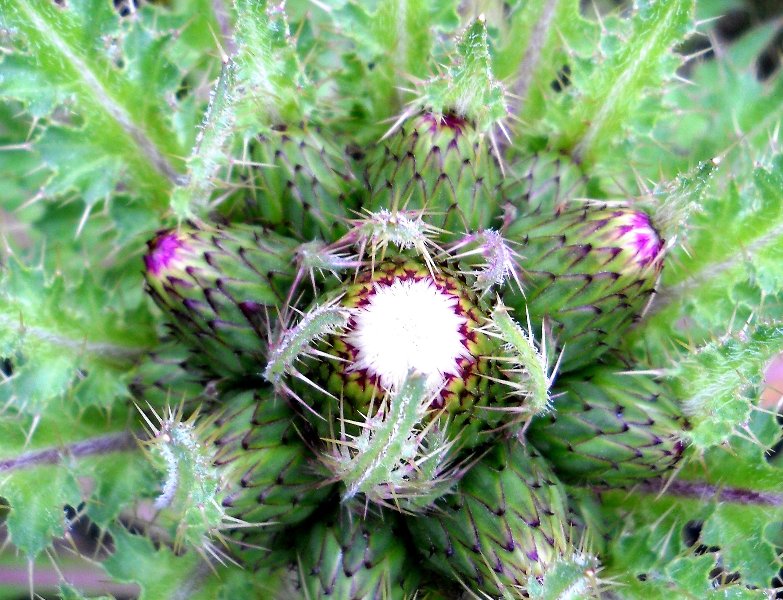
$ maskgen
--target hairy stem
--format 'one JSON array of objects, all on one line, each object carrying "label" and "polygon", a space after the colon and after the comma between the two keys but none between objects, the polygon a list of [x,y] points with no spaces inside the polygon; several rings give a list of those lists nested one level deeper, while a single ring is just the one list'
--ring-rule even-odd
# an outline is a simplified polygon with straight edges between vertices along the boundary
[{"label": "hairy stem", "polygon": [[77,458],[131,450],[137,447],[136,437],[129,431],[124,431],[81,441],[62,447],[37,450],[26,453],[16,457],[0,460],[0,473],[2,473],[44,465],[58,464],[68,457]]},{"label": "hairy stem", "polygon": [[[773,506],[778,507],[783,506],[783,493],[779,493],[716,485],[697,481],[686,481],[680,480],[671,482],[661,479],[653,479],[634,486],[633,491],[645,494],[666,495],[703,500],[709,500],[713,502],[726,502],[745,505]],[[604,486],[595,486],[593,491],[600,492],[611,491],[615,489]]]}]

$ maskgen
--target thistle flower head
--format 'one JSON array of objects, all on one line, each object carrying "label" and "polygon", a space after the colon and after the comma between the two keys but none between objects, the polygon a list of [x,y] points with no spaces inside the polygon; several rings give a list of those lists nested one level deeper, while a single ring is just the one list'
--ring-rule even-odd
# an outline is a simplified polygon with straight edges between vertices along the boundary
[{"label": "thistle flower head", "polygon": [[399,256],[377,264],[375,269],[366,268],[346,283],[341,305],[351,312],[343,329],[325,339],[319,347],[323,360],[307,360],[311,379],[327,391],[329,399],[314,399],[314,407],[321,415],[339,415],[349,435],[358,440],[373,415],[385,419],[395,407],[377,412],[389,396],[392,403],[413,370],[421,378],[428,397],[421,420],[423,428],[437,420],[448,442],[456,441],[465,448],[473,448],[488,440],[487,435],[505,420],[507,412],[484,409],[504,400],[496,382],[502,374],[495,360],[500,344],[481,330],[486,308],[464,279],[445,264],[433,275],[421,261]]},{"label": "thistle flower head", "polygon": [[339,278],[339,273],[348,269],[361,267],[362,263],[358,258],[349,255],[337,248],[328,246],[325,242],[317,240],[299,245],[295,253],[295,259],[298,269],[297,277],[292,289],[292,293],[306,273],[308,275],[314,290],[317,290],[316,281],[316,271],[320,276],[328,272]]},{"label": "thistle flower head", "polygon": [[340,370],[349,389],[351,383],[358,383],[356,394],[364,397],[376,393],[380,395],[395,390],[406,377],[411,368],[425,376],[428,390],[435,391],[469,375],[481,354],[478,330],[479,310],[464,281],[442,270],[433,275],[421,262],[400,258],[380,263],[375,270],[364,270],[348,289],[342,303],[351,310],[344,332],[333,340],[333,348],[345,364]]}]

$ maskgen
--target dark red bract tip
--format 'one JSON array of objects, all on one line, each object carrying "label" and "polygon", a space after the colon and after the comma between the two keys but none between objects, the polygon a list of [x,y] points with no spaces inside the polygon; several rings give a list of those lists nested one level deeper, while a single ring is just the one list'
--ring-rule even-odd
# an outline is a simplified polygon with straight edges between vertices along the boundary
[{"label": "dark red bract tip", "polygon": [[461,134],[468,124],[464,118],[452,113],[448,113],[441,115],[436,115],[432,113],[426,113],[421,116],[422,124],[426,127],[428,126],[431,133],[435,133],[439,129],[452,129]]},{"label": "dark red bract tip", "polygon": [[149,251],[144,257],[144,261],[147,272],[153,275],[158,276],[162,270],[166,269],[177,256],[178,251],[185,246],[184,241],[172,230],[160,233],[154,238],[148,242]]}]

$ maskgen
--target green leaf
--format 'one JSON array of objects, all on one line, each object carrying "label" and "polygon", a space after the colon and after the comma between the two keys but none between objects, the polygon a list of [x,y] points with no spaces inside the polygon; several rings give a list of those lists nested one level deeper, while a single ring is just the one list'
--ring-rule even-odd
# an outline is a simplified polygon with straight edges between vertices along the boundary
[{"label": "green leaf", "polygon": [[134,535],[121,528],[112,528],[111,532],[114,543],[114,553],[102,563],[103,568],[115,581],[137,583],[141,589],[140,600],[161,600],[172,597],[176,591],[191,589],[199,584],[198,578],[189,583],[194,570],[204,559],[193,551],[180,557],[165,547],[156,550],[151,540],[145,537]]},{"label": "green leaf", "polygon": [[65,518],[63,510],[66,503],[76,507],[81,499],[81,494],[75,478],[67,470],[54,466],[47,466],[28,471],[19,471],[10,476],[0,476],[3,495],[9,502],[11,509],[6,522],[11,542],[18,548],[32,558],[48,547],[51,543],[53,537],[61,537],[65,531]]},{"label": "green leaf", "polygon": [[437,113],[455,112],[474,121],[479,131],[486,131],[507,116],[508,111],[505,100],[505,89],[494,77],[488,42],[486,21],[483,15],[469,25],[458,40],[455,54],[443,75],[436,77],[425,85],[424,96],[420,101],[423,106]]},{"label": "green leaf", "polygon": [[712,342],[682,359],[673,370],[673,386],[682,402],[683,410],[690,420],[692,428],[687,432],[687,437],[700,450],[723,443],[748,422],[751,410],[749,399],[760,383],[763,369],[772,357],[783,350],[783,328],[758,326],[750,330],[741,332],[738,336]]},{"label": "green leaf", "polygon": [[[101,481],[96,478],[103,473],[123,473],[122,465],[126,466],[126,474],[144,464],[132,445],[122,430],[128,413],[119,409],[114,410],[119,422],[113,424],[94,410],[77,411],[72,403],[51,401],[42,417],[19,417],[7,411],[0,415],[0,488],[2,496],[9,502],[8,529],[13,544],[32,558],[51,545],[52,539],[65,534],[64,506],[78,507],[83,500],[91,517],[95,506],[96,522],[102,524],[113,517],[146,488],[140,480]],[[125,493],[116,491],[126,485]],[[95,481],[95,487],[86,484]],[[117,502],[107,506],[106,501]]]},{"label": "green leaf", "polygon": [[157,479],[154,475],[152,467],[139,453],[117,453],[97,458],[84,466],[85,473],[95,481],[95,488],[87,502],[86,512],[90,519],[100,527],[108,527],[119,515],[122,511],[132,506],[141,498],[152,498],[158,491]]},{"label": "green leaf", "polygon": [[[635,163],[650,177],[657,179],[661,171],[672,174],[690,169],[697,161],[707,161],[719,156],[735,170],[745,172],[752,167],[752,160],[764,151],[773,135],[783,109],[779,100],[783,91],[783,79],[777,74],[768,81],[760,81],[757,72],[760,53],[772,43],[778,29],[775,23],[767,23],[751,29],[742,37],[722,47],[720,57],[712,60],[693,60],[688,63],[687,76],[692,85],[674,86],[665,93],[663,110],[649,136],[637,138],[635,146],[629,149],[633,154]],[[714,17],[714,11],[704,11],[698,18],[707,19]],[[702,2],[697,2],[697,12],[703,11]]]},{"label": "green leaf", "polygon": [[572,66],[575,84],[569,94],[574,95],[573,109],[566,120],[560,121],[557,135],[559,147],[569,149],[578,160],[594,163],[639,112],[642,99],[672,76],[678,61],[673,59],[672,49],[682,38],[690,26],[693,9],[693,0],[672,0],[668,2],[648,1],[636,2],[637,9],[628,28],[623,28],[619,35],[612,35],[611,27],[607,26],[607,32],[601,40],[600,55],[589,62],[580,61]]},{"label": "green leaf", "polygon": [[[606,533],[615,541],[602,558],[605,568],[604,577],[613,578],[629,598],[653,598],[664,600],[673,596],[698,600],[705,598],[744,598],[745,584],[767,588],[778,570],[775,547],[763,538],[764,529],[770,520],[782,518],[783,508],[721,501],[716,492],[696,487],[693,494],[678,496],[670,490],[657,495],[657,491],[648,490],[612,491],[602,494],[602,508],[606,522],[613,524]],[[717,592],[713,578],[718,565],[727,573],[739,572],[740,579],[735,585],[739,590],[733,591],[731,585]],[[700,527],[700,536],[693,547],[687,545],[684,525]],[[709,551],[702,555],[694,549],[703,543]]]},{"label": "green leaf", "polygon": [[422,78],[429,74],[428,65],[430,59],[434,35],[438,29],[452,30],[459,24],[454,0],[437,0],[431,3],[420,0],[378,0],[374,11],[370,6],[374,3],[345,2],[342,7],[332,12],[335,22],[353,39],[357,42],[368,57],[387,61],[390,68],[386,75],[401,74]]},{"label": "green leaf", "polygon": [[286,12],[281,6],[269,4],[266,0],[234,0],[236,15],[236,54],[234,60],[237,66],[237,79],[240,87],[237,91],[237,117],[240,127],[249,128],[249,135],[254,135],[259,128],[273,124],[296,122],[308,116],[314,109],[314,90],[305,72],[298,55],[295,40],[291,33]]},{"label": "green leaf", "polygon": [[[0,356],[11,358],[14,369],[12,376],[0,382],[0,402],[31,414],[41,414],[49,402],[62,397],[74,385],[82,392],[76,397],[88,404],[109,405],[123,388],[123,376],[112,370],[125,368],[157,338],[146,310],[137,308],[124,309],[121,296],[104,290],[89,273],[76,275],[79,279],[68,282],[63,273],[48,278],[42,267],[27,268],[15,260],[10,260],[0,282]],[[111,393],[111,397],[96,396],[103,393]]]},{"label": "green leaf", "polygon": [[436,36],[444,32],[453,32],[459,26],[456,0],[438,0],[430,2],[422,0],[380,0],[376,2],[338,1],[330,14],[338,31],[352,42],[352,46],[345,50],[338,73],[342,99],[350,101],[350,112],[366,121],[376,139],[380,135],[376,129],[378,122],[399,114],[404,98],[399,87],[410,87],[409,80],[422,80],[430,76],[434,69],[432,54],[444,51],[435,44]]},{"label": "green leaf", "polygon": [[508,13],[488,13],[488,25],[495,44],[494,69],[499,79],[508,83],[509,91],[516,97],[509,102],[515,107],[514,113],[524,125],[523,132],[546,118],[547,111],[558,111],[558,93],[553,87],[554,82],[566,75],[576,57],[592,56],[599,39],[599,27],[582,16],[578,0],[548,0],[536,2],[518,0],[507,7]]},{"label": "green leaf", "polygon": [[[711,179],[704,194],[701,211],[693,216],[682,247],[675,249],[668,258],[661,289],[643,328],[633,334],[634,342],[653,352],[670,352],[673,340],[700,341],[728,333],[731,323],[740,324],[750,318],[780,318],[779,304],[774,300],[783,285],[783,275],[780,266],[783,255],[783,156],[778,155],[769,161],[769,166],[754,168],[751,178],[728,179],[718,176]],[[722,167],[719,174],[731,173]]]},{"label": "green leaf", "polygon": [[[121,27],[111,3],[104,0],[74,0],[61,7],[53,3],[1,0],[2,26],[12,33],[14,49],[0,64],[0,97],[21,101],[34,118],[48,118],[53,124],[40,132],[37,147],[52,174],[43,194],[54,196],[86,191],[82,199],[89,205],[109,197],[118,182],[122,181],[163,201],[182,166],[179,158],[183,153],[166,117],[171,111],[163,102],[163,94],[150,92],[169,88],[177,80],[162,51],[163,39],[141,28],[141,20],[128,28]],[[62,118],[55,110],[68,107]]]},{"label": "green leaf", "polygon": [[[764,541],[760,534],[769,522],[771,515],[757,507],[740,506],[729,504],[720,504],[705,524],[702,533],[704,544],[720,546],[726,565],[733,569],[741,572],[745,583],[762,588],[768,586],[776,572],[776,559],[779,552],[769,543]],[[777,510],[777,517],[781,519],[781,511]]]}]

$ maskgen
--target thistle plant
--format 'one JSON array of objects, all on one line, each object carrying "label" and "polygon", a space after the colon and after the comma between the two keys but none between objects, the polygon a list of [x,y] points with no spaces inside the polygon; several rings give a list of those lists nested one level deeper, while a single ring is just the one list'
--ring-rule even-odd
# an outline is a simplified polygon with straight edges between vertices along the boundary
[{"label": "thistle plant", "polygon": [[726,25],[751,10],[739,0],[642,0],[586,6],[576,0],[510,1],[319,0],[310,3],[227,0],[0,0],[0,596],[4,598],[300,598],[304,599],[521,598],[775,598],[783,593],[781,384],[770,365],[783,353],[783,158],[778,143],[783,84],[774,60],[781,36],[763,9],[729,40]]}]

